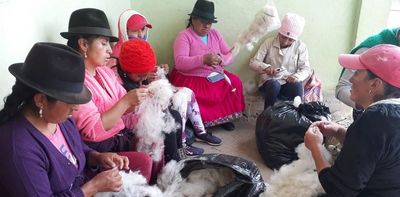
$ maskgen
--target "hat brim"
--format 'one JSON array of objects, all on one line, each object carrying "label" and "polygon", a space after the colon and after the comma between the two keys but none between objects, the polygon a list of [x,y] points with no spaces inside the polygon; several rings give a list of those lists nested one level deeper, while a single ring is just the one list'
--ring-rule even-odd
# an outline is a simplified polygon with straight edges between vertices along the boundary
[{"label": "hat brim", "polygon": [[339,63],[342,67],[354,70],[358,70],[367,69],[361,61],[360,59],[360,55],[354,54],[341,54],[338,59]]},{"label": "hat brim", "polygon": [[219,22],[215,19],[217,18],[209,18],[195,14],[192,13],[187,15],[192,16],[200,18],[204,20],[210,21],[211,23],[215,23]]},{"label": "hat brim", "polygon": [[117,42],[120,40],[116,37],[111,35],[98,34],[94,33],[93,34],[79,33],[63,32],[60,33],[60,34],[63,38],[68,39],[81,35],[95,35],[108,37],[110,42]]},{"label": "hat brim", "polygon": [[87,87],[83,85],[82,91],[78,93],[74,93],[66,92],[54,89],[50,89],[45,87],[30,80],[26,77],[23,75],[22,70],[24,63],[18,63],[16,64],[12,64],[9,68],[10,73],[14,76],[20,81],[26,85],[34,89],[55,99],[58,100],[62,101],[69,104],[84,104],[90,101],[92,97],[91,93]]},{"label": "hat brim", "polygon": [[285,35],[284,32],[279,32],[281,31],[277,32],[282,36],[292,39],[296,41],[298,40],[298,37],[288,36],[290,35]]},{"label": "hat brim", "polygon": [[140,25],[133,27],[127,26],[128,29],[132,31],[138,31],[145,27],[150,28],[148,29],[152,29],[152,25],[148,23],[145,23],[143,24],[139,26]]}]

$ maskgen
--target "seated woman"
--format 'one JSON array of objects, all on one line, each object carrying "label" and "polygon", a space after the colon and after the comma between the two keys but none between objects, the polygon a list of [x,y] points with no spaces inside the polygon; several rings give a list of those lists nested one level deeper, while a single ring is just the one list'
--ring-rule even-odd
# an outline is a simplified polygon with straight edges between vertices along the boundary
[{"label": "seated woman", "polygon": [[170,76],[172,84],[178,87],[188,87],[194,92],[201,112],[201,116],[205,126],[209,127],[217,125],[221,125],[227,130],[234,130],[234,125],[231,121],[241,116],[245,106],[241,80],[235,75],[226,71],[223,67],[228,65],[232,62],[233,56],[225,41],[217,30],[211,28],[212,24],[217,22],[214,13],[214,3],[206,0],[198,0],[195,5],[189,19],[189,23],[186,29],[179,33],[174,44],[174,57],[176,65]]},{"label": "seated woman", "polygon": [[[69,23],[69,31],[61,33],[64,38],[68,39],[68,45],[76,50],[84,57],[85,69],[85,84],[92,94],[92,99],[73,113],[73,117],[76,121],[77,126],[83,139],[88,146],[100,152],[122,152],[136,150],[134,134],[131,131],[137,118],[132,111],[148,93],[147,88],[139,88],[128,92],[121,86],[112,70],[104,65],[110,57],[111,52],[110,41],[117,41],[118,39],[112,36],[106,16],[103,11],[96,9],[89,8],[74,11],[71,15]],[[157,174],[164,164],[163,159],[153,163],[152,174],[152,180],[155,180]],[[171,154],[177,155],[176,148]],[[171,146],[176,146],[176,141]]]},{"label": "seated woman", "polygon": [[[193,93],[191,99],[187,104],[188,105],[180,109],[187,109],[183,111],[179,111],[182,123],[182,143],[185,147],[185,153],[190,156],[202,154],[204,150],[189,144],[185,146],[186,142],[185,127],[188,118],[193,126],[195,135],[199,141],[202,141],[214,146],[222,144],[222,140],[206,131],[203,123],[201,117],[198,105]],[[137,12],[132,10],[127,10],[122,13],[119,19],[119,40],[113,49],[113,57],[119,58],[122,44],[130,39],[136,39],[147,40],[148,36],[148,28],[152,28],[151,24],[149,24],[144,16]],[[134,81],[136,80],[131,78],[125,73],[138,70],[139,69],[132,68],[135,66],[125,66],[123,70],[118,63],[117,65],[119,74],[124,84],[125,89],[128,91],[134,88],[138,88],[139,81]],[[135,74],[145,75],[147,79],[142,79],[145,84],[150,82],[156,79],[156,75],[154,71],[154,65],[148,65],[152,68],[145,71],[147,73],[139,73],[135,72],[131,74]],[[140,54],[141,51],[133,49],[132,53],[137,53],[140,59],[141,60],[146,61],[143,56],[145,54]],[[167,73],[169,69],[168,64],[162,64],[158,66],[165,69]],[[149,44],[137,44],[141,46]],[[135,64],[139,66],[139,63]]]},{"label": "seated woman", "polygon": [[[321,184],[328,196],[398,196],[400,192],[400,143],[400,129],[399,125],[400,119],[400,47],[392,45],[382,44],[371,48],[361,54],[348,54],[339,56],[339,62],[344,68],[357,70],[350,80],[352,84],[351,99],[362,106],[365,110],[357,120],[347,129],[335,123],[329,122],[317,122],[312,124],[304,136],[305,144],[312,153]],[[322,155],[323,141],[323,136],[335,136],[344,146],[332,167]]]},{"label": "seated woman", "polygon": [[256,72],[260,74],[259,89],[264,98],[264,109],[274,104],[278,99],[287,100],[293,100],[296,96],[300,96],[304,101],[304,89],[303,84],[306,83],[312,72],[309,61],[308,50],[306,44],[299,39],[304,27],[305,21],[302,16],[292,13],[287,13],[283,19],[278,35],[268,39],[262,44],[256,54],[250,61],[249,66]]},{"label": "seated woman", "polygon": [[[125,170],[146,163],[146,157],[137,157],[136,164],[129,163],[127,156],[120,156],[115,153],[100,153],[91,149],[82,142],[74,122],[70,117],[73,111],[77,110],[79,104],[90,102],[91,95],[88,89],[83,85],[84,77],[84,66],[82,56],[71,48],[64,45],[52,43],[36,43],[30,51],[24,63],[13,64],[9,68],[10,73],[16,77],[16,81],[12,89],[12,93],[6,98],[4,106],[0,113],[0,192],[2,196],[93,196],[96,192],[107,191],[118,191],[123,183],[118,170]],[[96,175],[90,180],[86,180],[85,169],[97,166],[104,170]],[[137,156],[145,155],[141,153]]]}]

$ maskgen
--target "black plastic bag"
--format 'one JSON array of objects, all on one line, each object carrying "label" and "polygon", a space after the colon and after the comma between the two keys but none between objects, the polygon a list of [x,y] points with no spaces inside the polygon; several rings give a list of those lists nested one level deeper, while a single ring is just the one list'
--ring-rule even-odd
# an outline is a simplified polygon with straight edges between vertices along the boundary
[{"label": "black plastic bag", "polygon": [[312,122],[321,120],[323,118],[330,119],[330,112],[328,106],[327,108],[323,102],[311,102],[302,104],[297,108],[293,106],[292,101],[278,101],[272,106],[265,109],[259,116],[256,123],[256,138],[258,150],[262,158],[268,167],[274,169],[279,169],[282,165],[290,163],[293,161],[298,159],[295,149],[298,145],[304,141],[304,134]]},{"label": "black plastic bag", "polygon": [[254,197],[259,196],[259,194],[265,191],[265,187],[264,181],[258,169],[255,164],[251,161],[238,157],[228,155],[220,154],[205,154],[203,155],[183,160],[185,164],[181,171],[180,171],[182,178],[187,178],[192,171],[197,170],[208,168],[226,167],[232,170],[235,175],[235,179],[229,184],[223,187],[219,188],[213,196],[216,197],[234,197],[238,196],[243,197]]}]

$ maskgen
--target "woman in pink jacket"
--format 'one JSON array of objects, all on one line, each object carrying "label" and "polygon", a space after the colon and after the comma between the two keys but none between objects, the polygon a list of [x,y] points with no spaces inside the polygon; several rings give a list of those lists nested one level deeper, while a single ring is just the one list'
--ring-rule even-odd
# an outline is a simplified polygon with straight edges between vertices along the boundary
[{"label": "woman in pink jacket", "polygon": [[211,28],[212,24],[217,22],[214,13],[214,3],[206,0],[198,0],[195,5],[191,14],[187,28],[179,33],[174,44],[174,59],[176,65],[171,74],[171,82],[178,87],[188,87],[194,92],[199,105],[203,121],[206,127],[220,125],[227,130],[234,130],[234,125],[231,121],[241,116],[245,106],[242,89],[242,83],[238,76],[226,71],[223,67],[232,63],[233,57],[229,48],[224,40],[218,31]]},{"label": "woman in pink jacket", "polygon": [[[88,103],[81,105],[78,110],[74,111],[73,115],[82,138],[88,146],[100,152],[123,152],[136,153],[131,150],[136,150],[134,134],[131,131],[137,119],[132,111],[147,95],[149,91],[145,88],[140,88],[127,92],[120,84],[117,78],[112,70],[104,65],[109,59],[112,51],[109,42],[114,42],[118,40],[116,37],[112,36],[106,15],[103,11],[96,9],[88,8],[76,10],[72,13],[70,18],[68,32],[61,33],[61,36],[69,40],[67,45],[75,49],[84,57],[85,69],[85,79],[84,84],[89,89],[92,94],[92,99]],[[143,168],[150,169],[142,173],[149,181],[151,173],[153,180],[165,161],[153,162],[150,156],[144,153],[140,153],[147,157],[135,158],[130,163],[139,165]]]},{"label": "woman in pink jacket", "polygon": [[[120,16],[118,22],[118,43],[114,46],[112,56],[114,58],[119,59],[119,64],[117,63],[112,68],[116,67],[117,72],[122,80],[123,85],[127,91],[133,88],[132,84],[138,84],[143,81],[143,84],[147,84],[156,79],[157,75],[154,71],[154,64],[151,70],[146,70],[140,62],[147,62],[144,64],[148,64],[154,61],[146,59],[144,55],[147,50],[140,49],[139,46],[148,45],[141,42],[136,42],[143,44],[131,45],[139,48],[136,48],[129,52],[129,57],[133,57],[137,52],[138,56],[133,63],[125,66],[121,66],[121,62],[120,53],[122,45],[130,40],[143,40],[147,41],[149,32],[148,29],[153,27],[152,26],[143,15],[136,11],[130,9],[123,12]],[[180,108],[185,110],[178,110],[182,123],[182,146],[183,144],[185,154],[190,156],[203,154],[204,149],[197,147],[192,144],[186,144],[186,140],[185,129],[192,129],[197,141],[201,141],[214,146],[218,146],[222,143],[221,139],[206,131],[203,123],[198,105],[193,92],[190,90],[186,90],[192,93],[190,101],[185,106]],[[129,77],[127,73],[136,74],[145,74],[146,77],[139,80],[137,77]],[[168,64],[162,64],[157,66],[165,69],[168,74],[169,67]],[[141,71],[137,72],[134,65],[141,65],[136,67]]]}]

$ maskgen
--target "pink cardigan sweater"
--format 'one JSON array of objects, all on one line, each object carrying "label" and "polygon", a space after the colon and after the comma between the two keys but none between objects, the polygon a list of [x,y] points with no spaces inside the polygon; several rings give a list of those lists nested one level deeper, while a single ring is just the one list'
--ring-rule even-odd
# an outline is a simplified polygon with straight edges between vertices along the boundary
[{"label": "pink cardigan sweater", "polygon": [[[123,120],[135,120],[136,118],[134,114],[130,113],[121,118],[111,129],[105,130],[102,123],[101,116],[103,112],[107,111],[119,101],[126,93],[125,89],[120,84],[117,78],[112,70],[106,66],[96,67],[97,73],[100,77],[107,91],[106,92],[93,76],[86,70],[85,77],[85,84],[92,94],[92,100],[88,103],[79,106],[79,109],[73,113],[73,117],[75,120],[83,140],[87,141],[98,142],[105,140],[117,134],[121,130],[125,128],[125,124]],[[127,124],[127,128],[132,128],[132,121]]]},{"label": "pink cardigan sweater", "polygon": [[[175,41],[174,46],[174,53],[175,67],[178,71],[184,75],[193,76],[206,77],[212,72],[216,72],[223,73],[223,66],[229,65],[233,61],[233,57],[229,50],[230,50],[228,46],[219,32],[215,29],[211,29],[208,34],[208,44],[205,44],[193,30],[189,27],[179,33]],[[222,62],[221,65],[214,68],[203,63],[203,55],[208,53],[219,53],[222,58]]]}]

